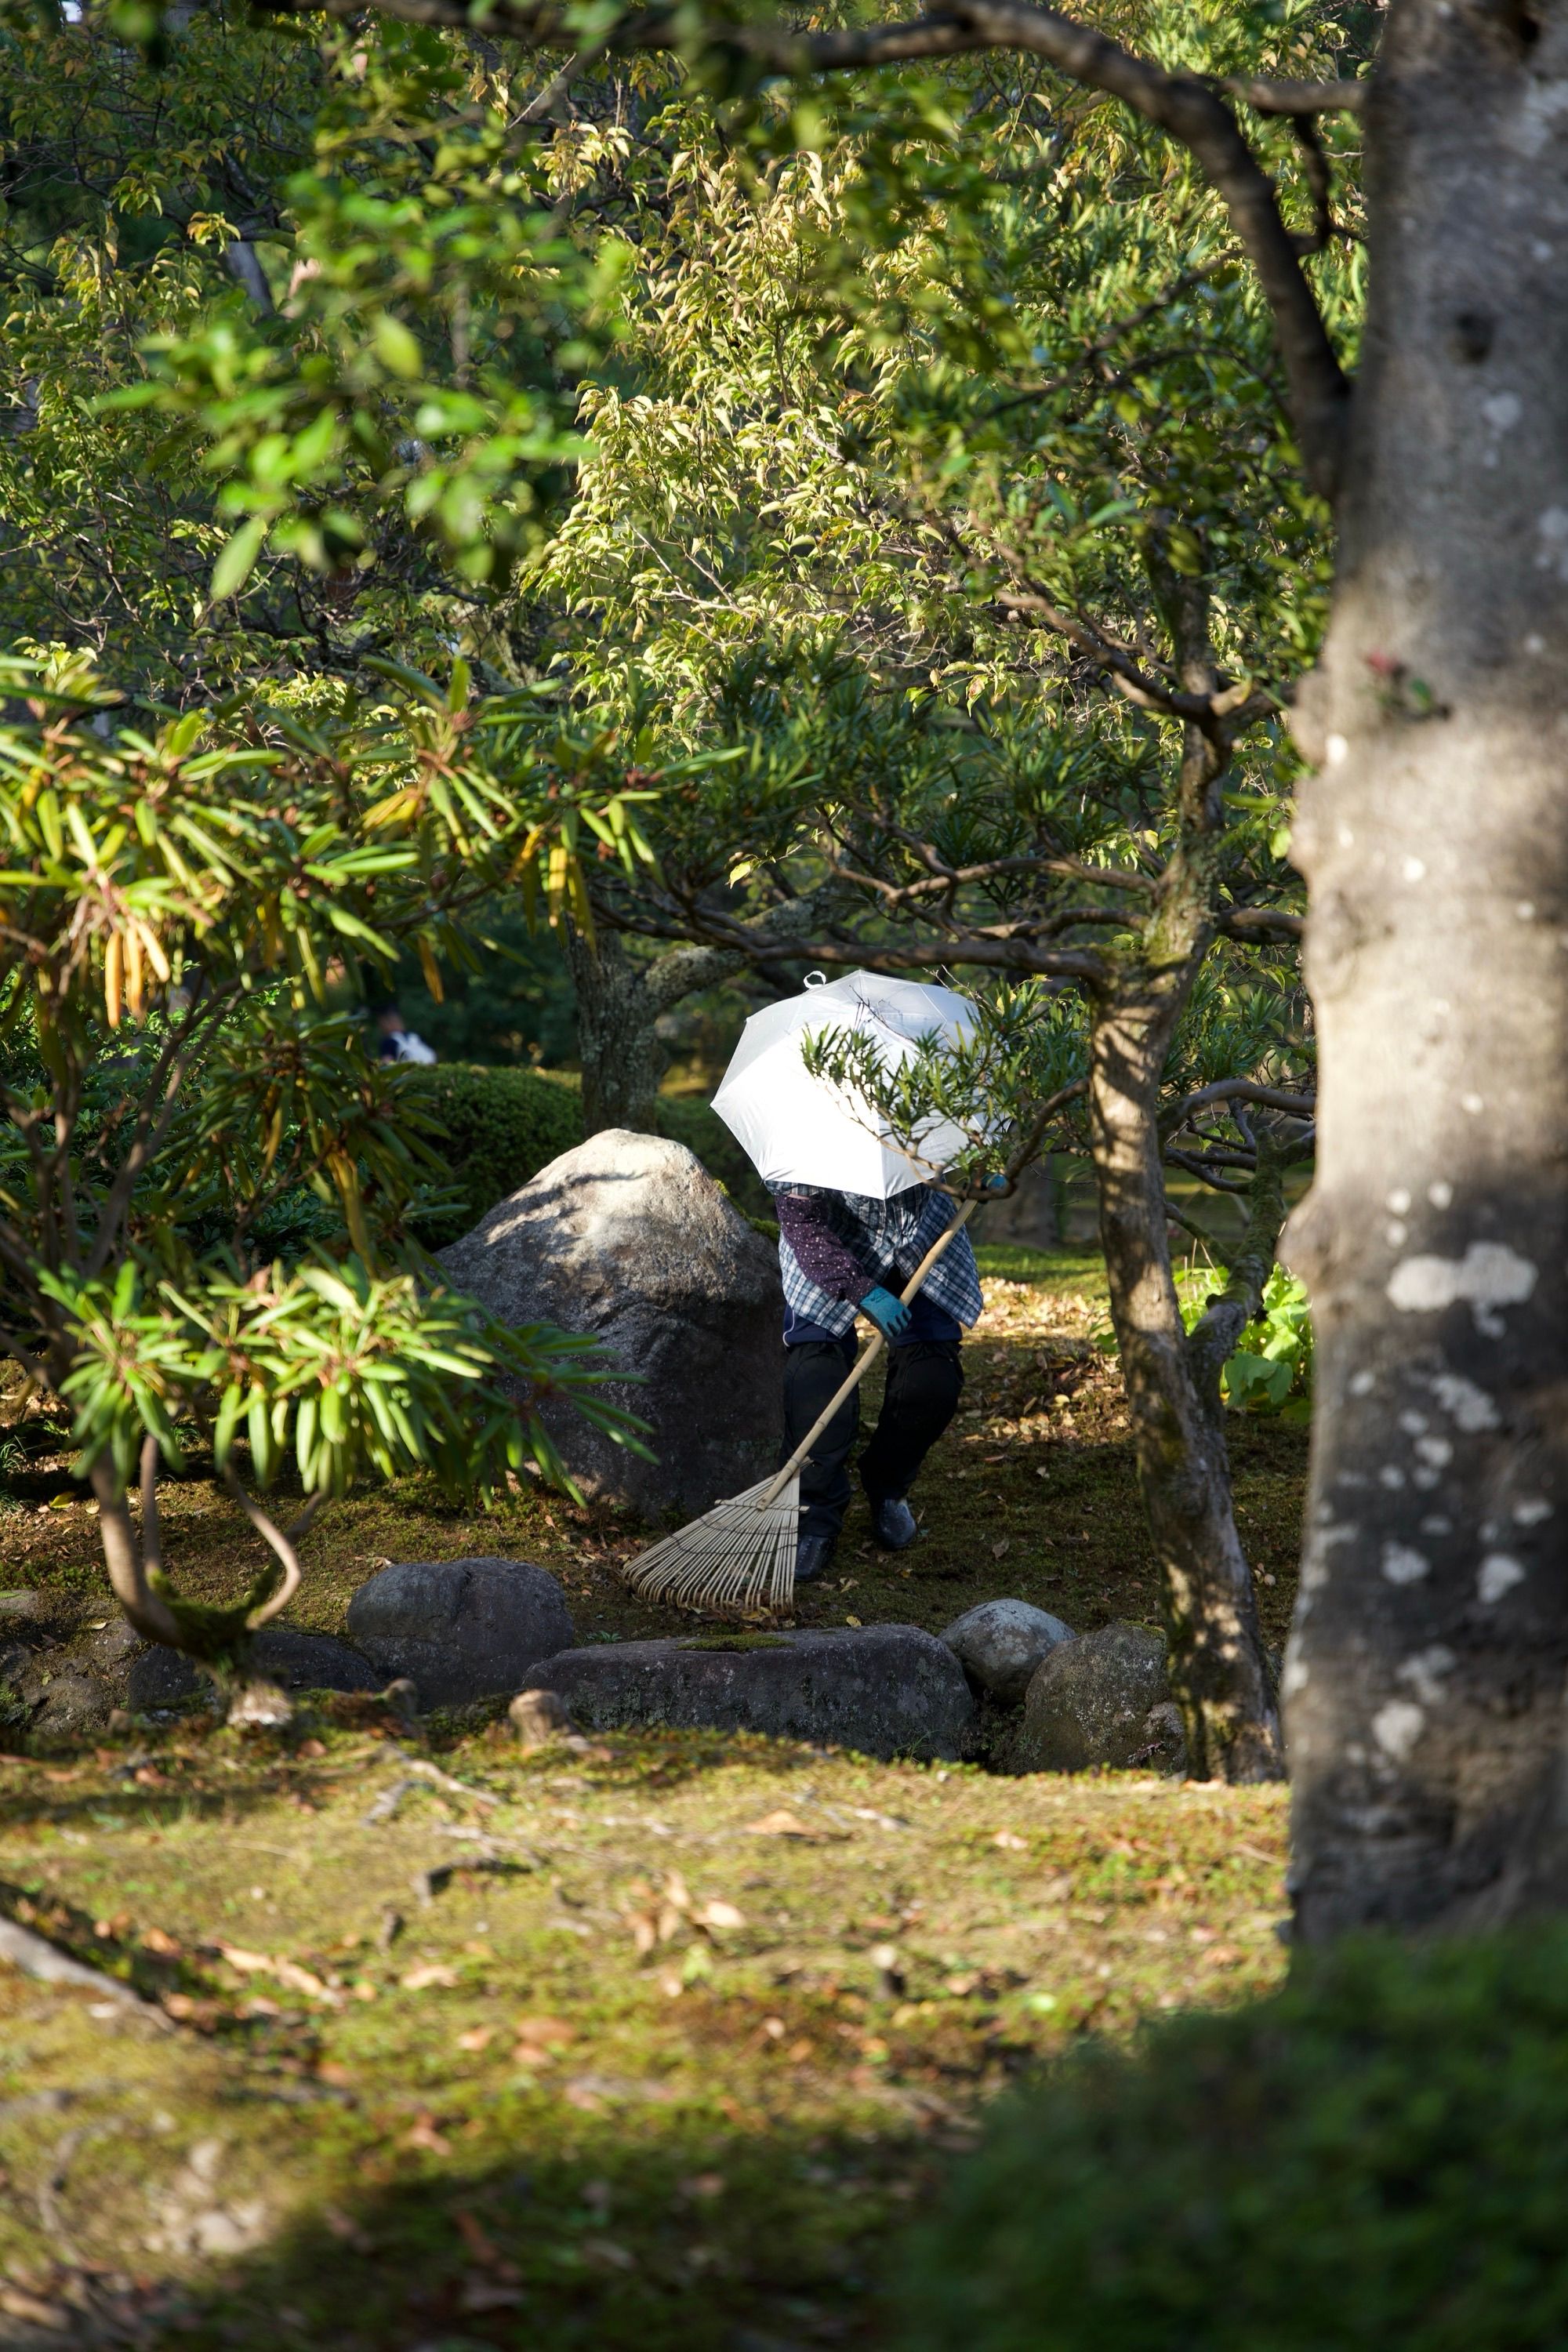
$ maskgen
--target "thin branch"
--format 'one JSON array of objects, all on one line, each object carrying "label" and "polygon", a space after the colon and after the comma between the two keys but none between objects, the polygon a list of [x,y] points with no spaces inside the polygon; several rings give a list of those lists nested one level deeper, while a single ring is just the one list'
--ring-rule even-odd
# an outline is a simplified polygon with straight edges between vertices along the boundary
[{"label": "thin branch", "polygon": [[1196,1113],[1218,1103],[1243,1101],[1300,1118],[1310,1118],[1315,1108],[1315,1094],[1301,1094],[1263,1086],[1245,1077],[1215,1081],[1184,1097],[1160,1118],[1161,1135],[1173,1135]]},{"label": "thin branch", "polygon": [[[230,1493],[245,1513],[254,1529],[274,1553],[282,1568],[282,1581],[268,1599],[251,1611],[246,1621],[247,1631],[254,1633],[280,1613],[295,1595],[301,1579],[300,1566],[290,1533],[286,1533],[249,1495],[229,1464],[225,1465],[222,1475]],[[321,1498],[312,1496],[307,1506],[307,1514],[311,1516]]]},{"label": "thin branch", "polygon": [[1223,910],[1215,922],[1219,936],[1240,940],[1256,939],[1259,933],[1272,931],[1283,938],[1300,940],[1304,931],[1304,918],[1279,909],[1247,907],[1231,907]]},{"label": "thin branch", "polygon": [[1306,118],[1330,112],[1362,112],[1371,91],[1369,80],[1347,79],[1324,81],[1235,77],[1226,79],[1219,85],[1231,96],[1253,110],[1269,116]]},{"label": "thin branch", "polygon": [[141,1449],[140,1477],[142,1508],[140,1539],[142,1561],[149,1575],[162,1570],[160,1526],[157,1498],[157,1482],[160,1455],[159,1443],[154,1435],[146,1434]]}]

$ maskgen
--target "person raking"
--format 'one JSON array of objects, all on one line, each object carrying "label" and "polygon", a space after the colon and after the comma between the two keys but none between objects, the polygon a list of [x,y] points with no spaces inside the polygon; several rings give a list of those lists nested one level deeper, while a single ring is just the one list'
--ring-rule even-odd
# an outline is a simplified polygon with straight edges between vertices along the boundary
[{"label": "person raking", "polygon": [[[977,1266],[967,1233],[957,1234],[910,1306],[896,1295],[957,1212],[953,1199],[932,1185],[919,1185],[885,1199],[784,1181],[769,1185],[777,1210],[784,1306],[784,1458],[803,1438],[855,1360],[857,1316],[873,1322],[889,1342],[886,1394],[878,1424],[858,1464],[877,1543],[895,1552],[910,1547],[921,1532],[908,1497],[922,1462],[954,1414],[963,1388],[962,1336],[979,1316],[982,1299]],[[816,1580],[827,1568],[853,1492],[847,1465],[858,1427],[858,1391],[854,1391],[835,1416],[802,1469],[795,1583]]]}]

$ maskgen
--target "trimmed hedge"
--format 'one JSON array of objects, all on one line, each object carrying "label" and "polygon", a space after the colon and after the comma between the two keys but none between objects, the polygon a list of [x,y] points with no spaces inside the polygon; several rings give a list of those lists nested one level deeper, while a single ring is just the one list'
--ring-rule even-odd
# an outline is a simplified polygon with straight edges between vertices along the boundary
[{"label": "trimmed hedge", "polygon": [[909,2352],[1554,2352],[1568,2342],[1568,1929],[1552,1926],[1481,1942],[1412,1948],[1368,1938],[1302,1965],[1280,1997],[1237,2013],[1192,2017],[1161,2029],[1136,2057],[1095,2051],[1068,2060],[1053,2085],[994,2112],[980,2151],[957,2168],[937,2213],[907,2249],[901,2346]]},{"label": "trimmed hedge", "polygon": [[[404,1072],[410,1102],[446,1130],[434,1143],[448,1165],[448,1182],[462,1195],[460,1207],[426,1213],[414,1221],[421,1240],[433,1248],[457,1238],[550,1161],[583,1140],[579,1080],[574,1074],[450,1064]],[[658,1105],[660,1129],[672,1139],[684,1143],[727,1189],[744,1213],[765,1211],[770,1202],[741,1149],[708,1105],[696,1099],[666,1097]]]}]

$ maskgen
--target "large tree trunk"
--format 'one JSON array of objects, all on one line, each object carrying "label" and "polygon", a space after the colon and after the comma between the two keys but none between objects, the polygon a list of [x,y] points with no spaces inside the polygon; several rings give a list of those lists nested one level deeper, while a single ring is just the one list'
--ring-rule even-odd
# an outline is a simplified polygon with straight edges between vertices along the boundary
[{"label": "large tree trunk", "polygon": [[[676,1003],[734,977],[747,968],[747,956],[738,950],[700,945],[679,946],[640,961],[630,956],[620,934],[602,924],[591,939],[569,924],[565,950],[574,989],[579,1055],[582,1068],[584,1137],[614,1126],[657,1132],[657,1098],[668,1057],[657,1028],[659,1021]],[[806,930],[820,915],[827,895],[820,891],[777,907],[750,927],[773,940]]]},{"label": "large tree trunk", "polygon": [[1304,796],[1295,853],[1311,882],[1309,968],[1322,1050],[1317,1181],[1287,1244],[1314,1297],[1318,1394],[1307,1552],[1285,1683],[1296,1797],[1294,1885],[1300,1932],[1313,1940],[1364,1923],[1464,1928],[1568,1899],[1568,1782],[1563,1779],[1568,1595],[1563,1556],[1568,1473],[1568,843],[1563,682],[1568,646],[1568,12],[1447,0],[1398,0],[1366,121],[1372,195],[1371,305],[1342,503],[1342,562],[1326,656],[1303,700],[1301,740],[1321,769]]},{"label": "large tree trunk", "polygon": [[1110,1299],[1129,1402],[1141,1490],[1160,1570],[1163,1615],[1170,1648],[1172,1688],[1185,1724],[1191,1775],[1243,1782],[1279,1778],[1283,1770],[1279,1719],[1263,1653],[1251,1574],[1235,1524],[1218,1375],[1266,1281],[1284,1211],[1278,1181],[1260,1172],[1263,1222],[1272,1201],[1272,1225],[1265,1237],[1256,1210],[1225,1314],[1206,1318],[1190,1341],[1184,1328],[1170,1259],[1157,1110],[1160,1087],[1173,1029],[1196,971],[1196,961],[1136,979],[1131,974],[1097,1003],[1091,1032],[1090,1118]]}]

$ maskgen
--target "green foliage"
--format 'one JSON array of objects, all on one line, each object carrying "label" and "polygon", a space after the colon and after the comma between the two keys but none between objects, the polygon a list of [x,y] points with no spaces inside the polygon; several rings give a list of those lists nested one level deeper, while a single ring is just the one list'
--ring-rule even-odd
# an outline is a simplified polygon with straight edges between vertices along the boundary
[{"label": "green foliage", "polygon": [[[264,711],[209,711],[102,731],[89,717],[108,699],[88,674],[67,667],[49,683],[13,664],[6,681],[27,698],[32,717],[0,728],[0,931],[10,953],[0,991],[0,1349],[73,1412],[78,1475],[92,1475],[118,1590],[160,1590],[154,1522],[144,1513],[146,1579],[134,1564],[121,1501],[148,1449],[177,1467],[194,1438],[236,1479],[238,1444],[262,1488],[290,1466],[309,1496],[342,1493],[357,1475],[426,1468],[455,1494],[485,1488],[528,1461],[562,1476],[540,1404],[561,1393],[623,1442],[630,1425],[596,1398],[597,1363],[579,1340],[544,1328],[514,1333],[433,1284],[404,1245],[412,1211],[442,1164],[403,1072],[369,1062],[357,1024],[325,1007],[331,964],[384,972],[411,946],[428,972],[464,948],[465,907],[509,880],[560,907],[581,895],[578,828],[633,856],[637,827],[613,793],[596,800],[534,754],[516,698],[475,699],[460,661],[446,691],[401,668],[388,699],[324,729]],[[205,1654],[231,1648],[267,1596],[271,1570],[230,1611],[176,1606],[182,1637]],[[282,1560],[287,1544],[243,1491],[246,1511]],[[295,1253],[265,1251],[291,1225]]]},{"label": "green foliage", "polygon": [[[457,1238],[552,1160],[583,1141],[579,1085],[574,1074],[444,1065],[400,1071],[404,1094],[433,1137],[438,1135],[441,1163],[458,1197],[415,1210],[412,1224],[420,1240],[432,1249]],[[663,1097],[658,1103],[659,1130],[689,1149],[745,1210],[754,1198],[766,1202],[748,1160],[721,1120],[700,1099]]]},{"label": "green foliage", "polygon": [[1560,1927],[1428,1946],[1366,1940],[1300,1960],[1281,1997],[1236,2013],[1165,2024],[1131,2058],[1089,2047],[1053,2082],[993,2114],[982,2151],[960,2168],[906,2251],[905,2352],[937,2352],[960,2342],[978,2352],[1154,2352],[1201,2343],[1207,2352],[1548,2352],[1568,2334],[1568,2275],[1561,2261],[1559,2222],[1568,2176],[1558,2119],[1568,2094],[1568,1944]]},{"label": "green foliage", "polygon": [[458,1200],[416,1217],[420,1238],[433,1248],[459,1236],[552,1160],[574,1148],[582,1139],[581,1105],[576,1089],[568,1083],[528,1070],[444,1065],[405,1071],[404,1087],[409,1099],[439,1132],[441,1156]]},{"label": "green foliage", "polygon": [[[1224,1368],[1221,1387],[1226,1403],[1242,1410],[1303,1421],[1310,1419],[1312,1390],[1313,1345],[1310,1302],[1304,1284],[1276,1265],[1264,1288],[1260,1313]],[[1190,1332],[1201,1318],[1209,1299],[1225,1288],[1228,1276],[1223,1269],[1210,1268],[1189,1272],[1178,1284],[1184,1324]]]}]

